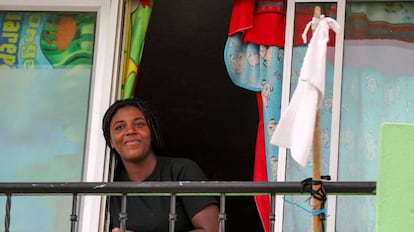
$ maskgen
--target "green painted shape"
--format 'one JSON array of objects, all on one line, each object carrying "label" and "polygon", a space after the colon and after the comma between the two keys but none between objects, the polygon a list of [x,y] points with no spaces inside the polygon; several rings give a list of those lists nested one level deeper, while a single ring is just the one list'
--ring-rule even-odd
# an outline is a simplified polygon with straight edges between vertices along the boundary
[{"label": "green painted shape", "polygon": [[399,232],[414,231],[414,124],[392,123],[385,123],[380,127],[378,168],[376,218],[376,232],[384,232],[397,231]]}]

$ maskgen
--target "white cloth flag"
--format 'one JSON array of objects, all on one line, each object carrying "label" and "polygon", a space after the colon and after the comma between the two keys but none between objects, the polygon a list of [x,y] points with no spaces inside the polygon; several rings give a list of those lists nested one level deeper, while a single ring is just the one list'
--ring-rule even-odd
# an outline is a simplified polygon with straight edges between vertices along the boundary
[{"label": "white cloth flag", "polygon": [[270,143],[285,148],[290,148],[292,157],[303,167],[305,166],[311,149],[315,124],[316,114],[319,109],[324,96],[325,84],[325,75],[327,43],[329,39],[329,29],[332,28],[336,33],[340,26],[334,19],[327,17],[323,17],[314,31],[307,50],[301,70],[297,86],[287,109],[282,113],[280,121],[273,134]]}]

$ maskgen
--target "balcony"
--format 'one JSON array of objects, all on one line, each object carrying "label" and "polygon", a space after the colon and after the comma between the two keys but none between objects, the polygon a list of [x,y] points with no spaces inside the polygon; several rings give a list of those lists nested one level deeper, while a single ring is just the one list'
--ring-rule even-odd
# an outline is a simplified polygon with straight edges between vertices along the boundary
[{"label": "balcony", "polygon": [[[225,232],[226,212],[226,198],[234,196],[249,196],[266,195],[270,196],[271,210],[269,220],[272,232],[275,228],[275,203],[276,195],[287,195],[310,194],[313,185],[308,185],[303,182],[262,182],[240,181],[182,181],[178,182],[143,182],[139,183],[129,182],[66,182],[22,183],[0,183],[0,194],[6,195],[5,232],[10,232],[10,227],[12,200],[12,196],[31,195],[45,196],[50,195],[70,195],[73,197],[72,204],[72,211],[67,213],[71,223],[71,232],[75,232],[78,221],[78,198],[83,195],[108,196],[122,196],[122,207],[120,215],[121,223],[121,231],[125,231],[127,196],[170,196],[170,210],[169,219],[170,231],[174,232],[176,196],[211,195],[220,197],[220,212],[219,216],[220,224],[220,232]],[[323,181],[322,185],[327,195],[376,195],[376,182],[335,182]]]}]

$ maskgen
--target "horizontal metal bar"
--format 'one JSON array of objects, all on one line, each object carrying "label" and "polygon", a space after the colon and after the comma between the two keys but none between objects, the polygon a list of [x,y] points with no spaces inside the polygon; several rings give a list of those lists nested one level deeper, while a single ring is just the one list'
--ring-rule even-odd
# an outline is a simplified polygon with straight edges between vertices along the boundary
[{"label": "horizontal metal bar", "polygon": [[[75,193],[86,194],[120,195],[123,193],[128,193],[128,195],[171,195],[172,192],[178,195],[219,195],[224,192],[228,195],[256,195],[273,193],[280,194],[290,194],[288,195],[309,193],[309,185],[304,188],[301,182],[264,182],[242,181],[179,181],[177,182],[142,182],[138,183],[134,182],[59,182],[23,183],[0,183],[0,194],[12,193],[13,195],[20,194],[71,194]],[[375,194],[376,186],[376,182],[334,182],[324,181],[323,185],[327,193],[336,195],[349,194],[370,195]]]}]

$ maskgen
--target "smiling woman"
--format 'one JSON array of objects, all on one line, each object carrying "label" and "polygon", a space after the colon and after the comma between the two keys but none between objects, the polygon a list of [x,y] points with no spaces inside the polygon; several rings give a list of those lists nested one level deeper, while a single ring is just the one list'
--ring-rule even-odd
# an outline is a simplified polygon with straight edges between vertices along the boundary
[{"label": "smiling woman", "polygon": [[[119,100],[109,107],[104,116],[102,128],[107,145],[111,148],[111,152],[115,157],[116,162],[115,166],[114,181],[131,181],[135,182],[150,181],[199,181],[207,179],[205,174],[197,164],[189,159],[167,157],[168,153],[164,149],[158,121],[146,102],[137,98]],[[168,219],[171,200],[167,197],[128,197],[127,213],[129,219],[126,223],[126,229],[134,231],[168,231],[169,224]],[[178,197],[176,209],[177,214],[176,231],[218,231],[218,215],[217,198],[209,196],[202,197]],[[120,223],[118,216],[121,210],[121,197],[110,197],[110,228],[114,232],[119,231]]]},{"label": "smiling woman", "polygon": [[[136,107],[130,106],[119,109],[117,113],[113,117],[111,121],[110,128],[111,144],[112,148],[116,150],[127,169],[135,169],[135,167],[142,166],[142,169],[152,170],[154,165],[149,165],[141,162],[148,160],[152,163],[154,163],[155,159],[148,159],[151,157],[155,157],[150,144],[151,140],[150,135],[151,137],[150,129],[146,122],[143,114]],[[141,181],[144,179],[131,179],[134,181]],[[139,177],[142,175],[129,176],[132,177]]]}]

